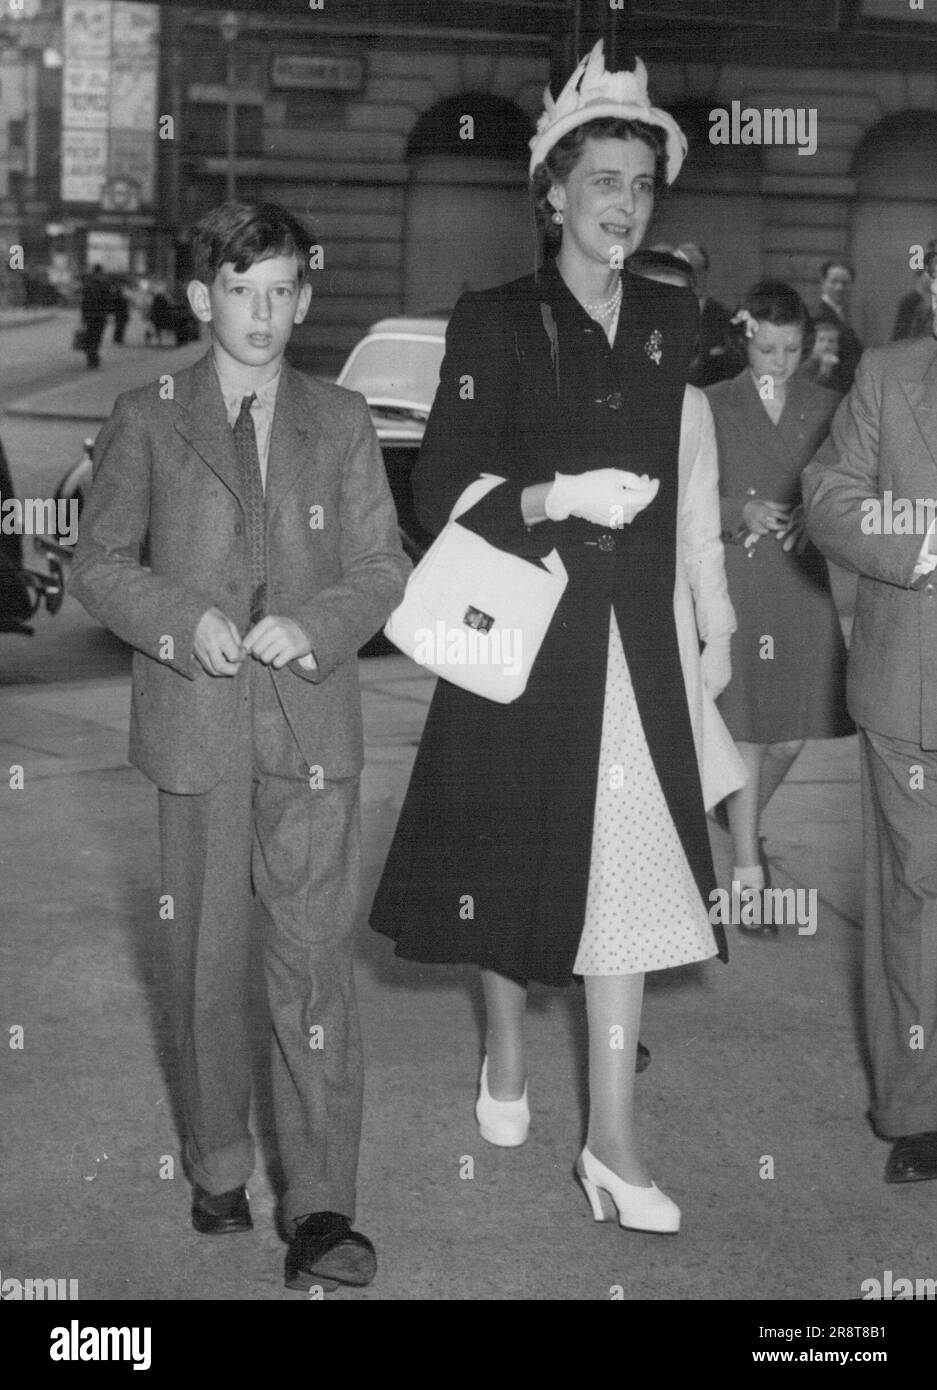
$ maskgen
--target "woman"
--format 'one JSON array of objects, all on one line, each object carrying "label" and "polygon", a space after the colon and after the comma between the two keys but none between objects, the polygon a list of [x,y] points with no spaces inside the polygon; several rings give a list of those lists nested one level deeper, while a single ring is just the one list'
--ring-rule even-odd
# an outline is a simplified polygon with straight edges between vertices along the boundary
[{"label": "woman", "polygon": [[[800,295],[784,282],[764,280],[751,288],[734,320],[747,363],[738,375],[707,390],[717,429],[724,534],[729,592],[740,623],[733,641],[733,680],[719,699],[719,708],[749,772],[745,785],[727,799],[726,808],[734,849],[733,879],[742,889],[768,887],[766,864],[758,832],[761,814],[809,738],[834,738],[854,732],[845,708],[845,647],[830,589],[826,561],[812,545],[804,543],[799,477],[826,435],[840,395],[810,382],[798,371],[811,323]],[[741,931],[776,936],[776,925],[741,927]]]},{"label": "woman", "polygon": [[[725,954],[707,912],[714,877],[674,613],[681,406],[699,313],[693,293],[618,271],[643,238],[658,190],[677,174],[687,146],[672,118],[649,105],[643,63],[632,73],[606,74],[599,42],[554,103],[549,95],[531,147],[532,189],[542,217],[559,237],[559,254],[535,276],[461,298],[450,323],[441,380],[414,479],[415,501],[427,527],[438,533],[464,489],[485,470],[506,478],[459,520],[492,543],[533,561],[557,547],[570,578],[524,693],[514,704],[497,705],[439,681],[371,919],[406,958],[431,962],[474,962],[482,968],[488,1034],[476,1112],[483,1137],[506,1147],[524,1142],[529,1124],[523,1030],[528,980],[565,987],[573,974],[584,977],[589,1030],[589,1129],[577,1168],[597,1219],[604,1217],[601,1192],[611,1194],[623,1225],[658,1231],[678,1230],[680,1209],[650,1181],[635,1130],[632,1104],[644,971]],[[727,679],[728,632],[715,633],[704,664],[714,689]]]}]

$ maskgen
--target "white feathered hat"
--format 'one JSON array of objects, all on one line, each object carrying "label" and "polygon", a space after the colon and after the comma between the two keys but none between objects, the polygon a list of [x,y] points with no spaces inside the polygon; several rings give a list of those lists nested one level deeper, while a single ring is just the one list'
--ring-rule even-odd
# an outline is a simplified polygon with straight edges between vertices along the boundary
[{"label": "white feathered hat", "polygon": [[650,105],[647,90],[647,70],[641,59],[635,58],[635,71],[606,72],[603,42],[600,38],[586,58],[582,59],[555,102],[548,86],[544,92],[544,110],[538,121],[536,132],[529,142],[531,151],[530,174],[542,162],[549,151],[568,131],[588,121],[610,117],[627,120],[638,120],[661,127],[666,135],[668,185],[676,178],[687,151],[687,141],[679,126],[668,113]]}]

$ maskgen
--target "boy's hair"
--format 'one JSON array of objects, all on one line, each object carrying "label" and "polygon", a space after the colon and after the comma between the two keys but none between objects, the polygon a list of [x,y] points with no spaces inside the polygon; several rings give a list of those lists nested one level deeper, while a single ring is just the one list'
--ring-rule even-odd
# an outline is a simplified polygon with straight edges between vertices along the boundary
[{"label": "boy's hair", "polygon": [[223,263],[232,263],[240,274],[257,262],[279,256],[294,256],[297,263],[299,284],[303,283],[308,268],[312,238],[302,223],[278,203],[245,203],[231,200],[223,203],[207,212],[193,228],[191,244],[192,260],[192,278],[210,286]]}]

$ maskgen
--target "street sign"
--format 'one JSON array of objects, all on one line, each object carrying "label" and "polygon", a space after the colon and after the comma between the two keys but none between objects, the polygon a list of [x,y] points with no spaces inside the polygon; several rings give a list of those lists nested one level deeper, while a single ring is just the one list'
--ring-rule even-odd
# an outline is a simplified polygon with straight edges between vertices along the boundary
[{"label": "street sign", "polygon": [[355,92],[361,90],[364,84],[364,60],[361,56],[351,55],[275,54],[272,59],[271,72],[271,84],[274,88]]}]

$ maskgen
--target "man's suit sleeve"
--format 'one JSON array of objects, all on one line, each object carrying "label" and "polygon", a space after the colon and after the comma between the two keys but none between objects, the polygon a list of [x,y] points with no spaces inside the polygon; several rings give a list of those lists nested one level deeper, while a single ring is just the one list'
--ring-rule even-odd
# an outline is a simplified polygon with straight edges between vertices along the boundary
[{"label": "man's suit sleeve", "polygon": [[69,589],[89,613],[130,645],[193,680],[200,669],[192,652],[195,631],[201,617],[213,604],[212,597],[187,589],[164,576],[157,576],[139,560],[148,528],[151,479],[152,443],[136,404],[121,396],[94,445],[94,481],[82,511]]},{"label": "man's suit sleeve", "polygon": [[881,516],[882,494],[879,478],[880,427],[883,396],[882,365],[867,353],[861,360],[852,389],[836,410],[829,436],[802,475],[807,534],[827,557],[850,571],[905,588],[912,587],[922,536],[885,534],[875,520]]},{"label": "man's suit sleeve", "polygon": [[341,540],[342,578],[284,614],[300,624],[309,639],[316,666],[311,671],[295,661],[288,664],[295,674],[313,683],[321,682],[333,669],[354,657],[360,647],[377,632],[401,600],[411,566],[402,549],[397,528],[397,518],[379,445],[365,400],[357,397],[355,417],[341,466]]}]

